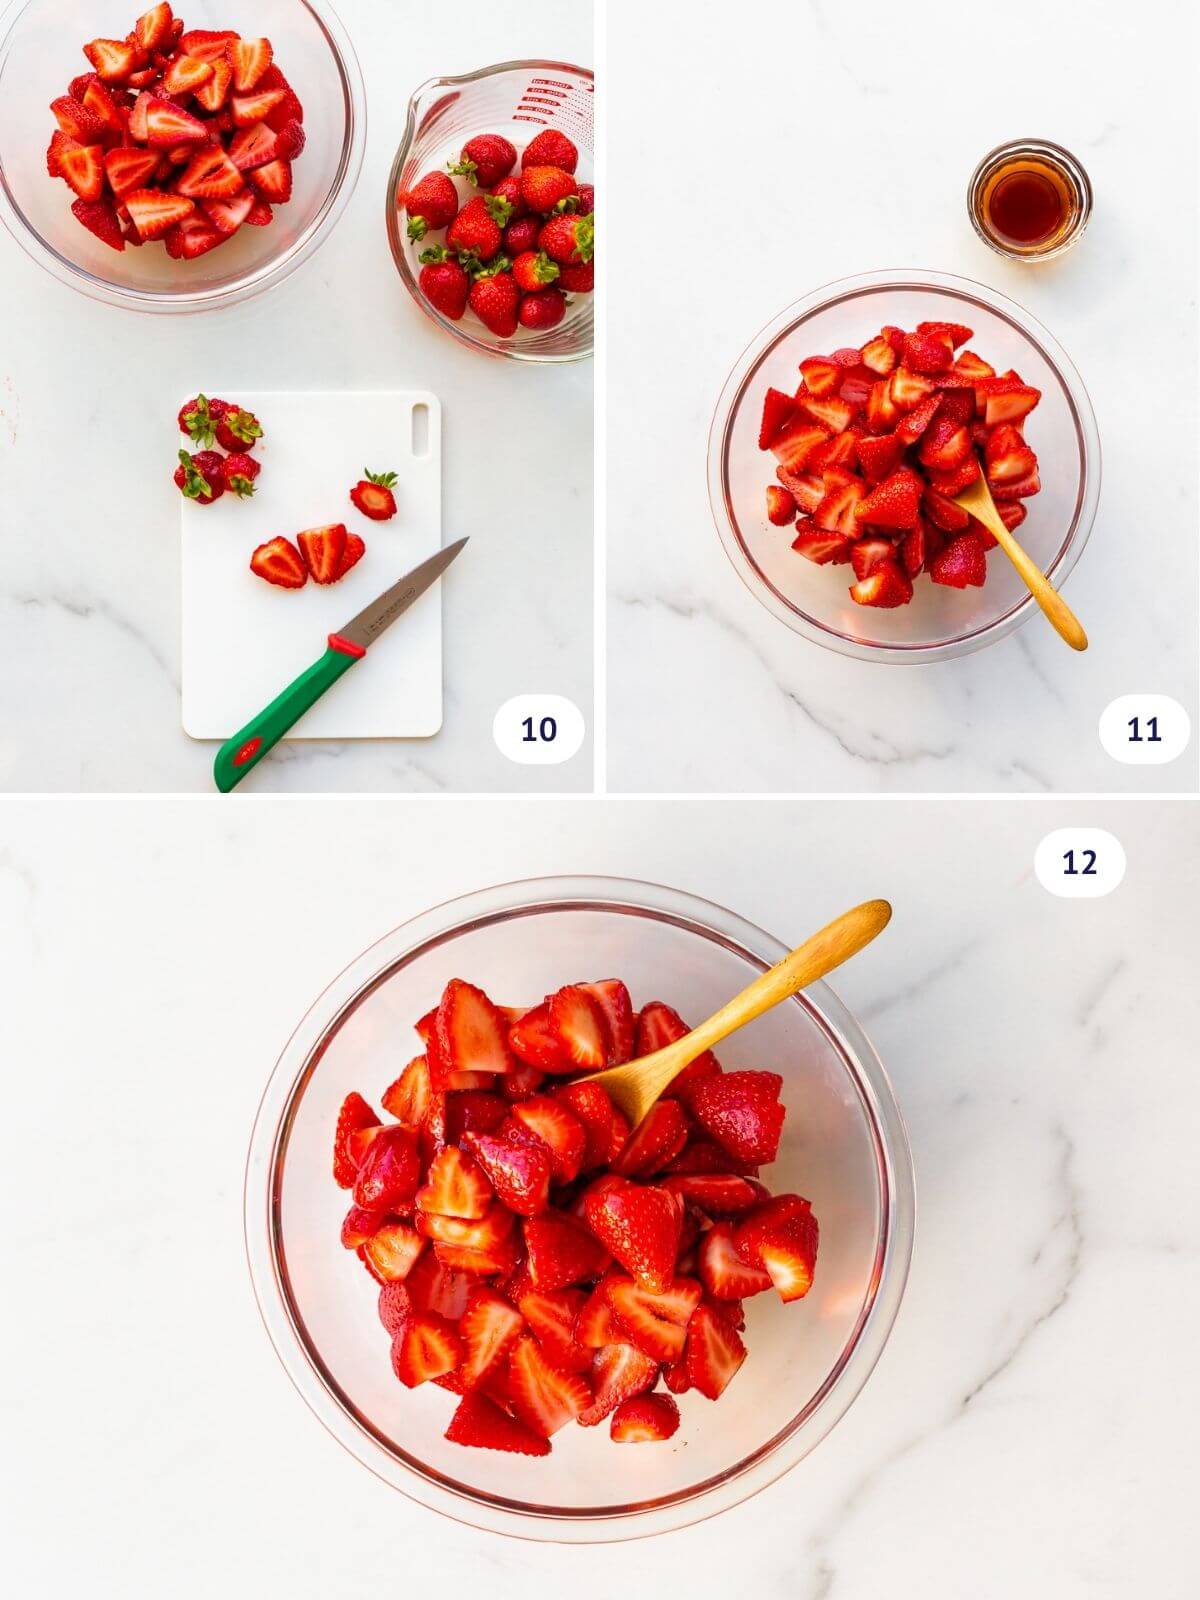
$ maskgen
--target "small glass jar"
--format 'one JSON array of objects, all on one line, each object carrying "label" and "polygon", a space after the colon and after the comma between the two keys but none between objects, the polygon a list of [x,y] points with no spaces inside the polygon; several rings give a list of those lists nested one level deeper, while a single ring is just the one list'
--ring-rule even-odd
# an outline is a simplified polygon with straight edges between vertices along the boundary
[{"label": "small glass jar", "polygon": [[1078,240],[1086,228],[1092,209],[1092,189],[1087,174],[1074,156],[1061,147],[1045,140],[1023,139],[1004,144],[991,151],[976,168],[968,188],[968,208],[975,231],[990,248],[1011,260],[1041,262],[1060,256]]}]

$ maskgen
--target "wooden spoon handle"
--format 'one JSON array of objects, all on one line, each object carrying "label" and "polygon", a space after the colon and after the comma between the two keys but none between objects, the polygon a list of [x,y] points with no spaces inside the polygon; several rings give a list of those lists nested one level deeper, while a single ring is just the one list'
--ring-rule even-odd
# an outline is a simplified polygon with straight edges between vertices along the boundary
[{"label": "wooden spoon handle", "polygon": [[756,1018],[847,961],[877,937],[891,920],[892,908],[886,900],[874,900],[862,904],[836,918],[749,985],[672,1047],[682,1057],[676,1071]]},{"label": "wooden spoon handle", "polygon": [[1036,564],[998,517],[991,530],[1054,629],[1069,646],[1077,651],[1085,651],[1088,647],[1088,639],[1084,628],[1063,598],[1052,586]]}]

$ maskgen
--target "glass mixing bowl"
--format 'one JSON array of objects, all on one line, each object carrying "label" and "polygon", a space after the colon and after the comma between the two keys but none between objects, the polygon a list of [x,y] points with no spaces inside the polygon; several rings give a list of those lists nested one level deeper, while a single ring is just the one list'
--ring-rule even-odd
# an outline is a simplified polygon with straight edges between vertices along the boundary
[{"label": "glass mixing bowl", "polygon": [[[406,288],[427,316],[469,348],[491,355],[533,363],[560,363],[592,356],[594,323],[593,294],[571,295],[565,317],[554,329],[536,331],[520,328],[512,339],[497,338],[468,310],[459,323],[433,308],[419,288],[420,253],[444,236],[435,234],[415,245],[407,239],[406,218],[397,200],[425,174],[458,160],[462,145],[473,135],[497,132],[510,140],[520,152],[541,128],[558,127],[579,149],[578,179],[590,183],[594,178],[593,73],[583,68],[559,62],[530,60],[504,63],[464,75],[434,79],[421,86],[410,100],[404,134],[388,180],[385,208],[387,233],[396,267]],[[460,178],[456,183],[464,199],[473,190]]]},{"label": "glass mixing bowl", "polygon": [[1080,558],[1094,522],[1100,491],[1100,443],[1095,417],[1081,378],[1062,348],[1030,314],[1004,296],[969,279],[919,270],[896,270],[851,277],[823,287],[785,310],[751,342],[724,386],[709,435],[708,468],[710,503],[724,549],[743,582],[772,614],[810,640],[866,661],[918,663],[958,657],[1002,639],[1039,611],[1034,600],[1000,550],[990,552],[986,586],[959,590],[935,584],[924,574],[915,582],[913,603],[891,610],[857,606],[849,597],[850,568],[814,564],[790,549],[793,532],[770,525],[765,514],[765,487],[775,481],[775,458],[756,446],[767,387],[792,393],[798,385],[800,360],[867,342],[887,323],[912,328],[921,320],[957,321],[975,330],[968,346],[1002,373],[1011,366],[1042,392],[1042,400],[1026,422],[1025,434],[1040,458],[1042,492],[1025,502],[1029,512],[1016,537],[1058,589]]},{"label": "glass mixing bowl", "polygon": [[624,976],[637,1004],[661,997],[698,1021],[787,952],[779,941],[713,904],[656,885],[587,877],[530,881],[483,891],[434,909],[393,931],[354,962],[318,999],[291,1038],[268,1084],[253,1132],[245,1190],[246,1242],[255,1292],[270,1338],[300,1395],[335,1438],[382,1479],[424,1505],[481,1528],[527,1538],[571,1542],[620,1540],[675,1529],[741,1502],[786,1472],[827,1433],[862,1388],[886,1341],[904,1289],[914,1228],[913,1176],[906,1136],[886,1075],[863,1032],[825,984],[817,984],[736,1034],[719,1051],[726,1066],[768,1067],[782,1074],[789,1115],[778,1160],[763,1175],[774,1190],[797,1190],[810,1198],[821,1223],[821,1249],[813,1291],[789,1308],[767,1293],[746,1302],[748,1359],[727,1396],[715,1406],[693,1392],[680,1397],[683,1425],[670,1443],[615,1453],[606,1429],[566,1428],[555,1436],[552,1461],[457,1447],[443,1439],[454,1398],[432,1384],[407,1392],[395,1380],[376,1306],[378,1286],[338,1239],[347,1198],[331,1177],[331,1146],[339,1105],[352,1088],[376,1102],[418,1046],[412,1027],[454,975],[467,976],[504,1003],[521,1004],[580,976]]},{"label": "glass mixing bowl", "polygon": [[160,242],[115,252],[84,229],[71,213],[72,194],[66,184],[46,173],[45,153],[56,124],[49,106],[75,76],[90,69],[81,47],[96,36],[124,38],[145,6],[131,0],[16,0],[0,22],[0,217],[27,252],[58,279],[96,299],[146,313],[202,312],[241,301],[281,282],[319,247],[341,216],[360,174],[366,135],[365,93],[360,68],[345,30],[324,0],[218,0],[187,0],[176,9],[190,29],[243,28],[271,38],[279,64],[305,106],[306,149],[294,164],[294,195],[266,228],[243,227],[231,242],[190,262],[173,262]]}]

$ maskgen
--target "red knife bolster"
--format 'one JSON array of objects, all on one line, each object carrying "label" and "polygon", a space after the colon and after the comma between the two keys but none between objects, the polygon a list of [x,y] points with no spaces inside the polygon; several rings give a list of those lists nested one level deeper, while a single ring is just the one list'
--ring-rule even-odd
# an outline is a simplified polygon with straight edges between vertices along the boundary
[{"label": "red knife bolster", "polygon": [[327,641],[329,648],[357,659],[363,658],[366,653],[365,648],[335,633],[329,636]]}]

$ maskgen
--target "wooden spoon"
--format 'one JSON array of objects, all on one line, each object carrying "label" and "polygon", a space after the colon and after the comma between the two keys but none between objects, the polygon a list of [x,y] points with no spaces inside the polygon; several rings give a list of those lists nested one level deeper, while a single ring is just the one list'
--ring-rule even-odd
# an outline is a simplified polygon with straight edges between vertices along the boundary
[{"label": "wooden spoon", "polygon": [[992,533],[1029,589],[1042,611],[1061,638],[1074,649],[1081,652],[1088,648],[1088,639],[1084,628],[1066,603],[1053,587],[1004,523],[995,506],[985,475],[981,472],[979,478],[955,497],[955,502],[979,521]]},{"label": "wooden spoon", "polygon": [[703,1023],[682,1038],[649,1055],[593,1075],[583,1081],[600,1083],[635,1129],[682,1069],[729,1035],[847,961],[879,935],[891,920],[892,908],[884,899],[866,902],[835,919],[750,984]]}]

